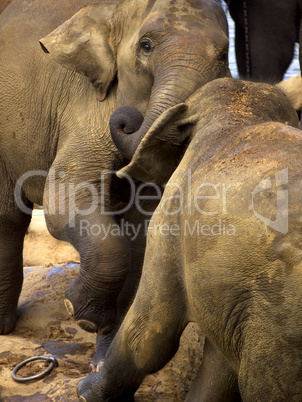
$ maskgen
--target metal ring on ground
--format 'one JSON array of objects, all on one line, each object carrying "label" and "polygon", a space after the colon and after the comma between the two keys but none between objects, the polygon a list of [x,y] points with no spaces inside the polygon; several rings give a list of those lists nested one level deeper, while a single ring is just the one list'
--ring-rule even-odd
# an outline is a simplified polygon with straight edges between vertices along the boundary
[{"label": "metal ring on ground", "polygon": [[[47,356],[36,356],[27,359],[17,365],[14,369],[12,373],[12,378],[17,382],[23,383],[31,381],[39,380],[52,371],[52,369],[58,366],[58,362],[56,358]],[[42,372],[38,374],[28,377],[20,377],[16,375],[18,371],[28,363],[37,360],[45,360],[45,364],[46,366],[49,362],[49,366]]]}]

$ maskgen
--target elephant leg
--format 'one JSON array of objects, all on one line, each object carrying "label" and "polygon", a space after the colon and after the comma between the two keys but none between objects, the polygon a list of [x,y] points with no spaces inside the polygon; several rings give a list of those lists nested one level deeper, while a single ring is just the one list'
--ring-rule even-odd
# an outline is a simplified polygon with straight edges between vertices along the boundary
[{"label": "elephant leg", "polygon": [[[247,4],[247,26],[245,26],[245,22],[243,2],[231,0],[229,7],[230,13],[235,22],[236,27],[235,38],[236,59],[240,78],[273,83],[281,81],[294,56],[294,49],[295,43],[298,39],[298,34],[300,22],[298,16],[298,8],[295,2],[288,2],[268,0],[264,2],[256,0]],[[249,65],[249,75],[247,69],[247,65]],[[246,35],[246,27],[249,31]],[[270,29],[266,29],[269,24]]]},{"label": "elephant leg", "polygon": [[92,358],[89,364],[89,372],[91,373],[98,372],[102,369],[104,362],[106,354],[110,346],[119,327],[117,324],[116,326],[110,333],[105,335],[101,335],[97,334],[96,341],[96,352],[94,356]]},{"label": "elephant leg", "polygon": [[[96,353],[92,358],[90,362],[89,367],[90,372],[95,372],[100,371],[104,363],[105,357],[109,347],[116,334],[125,315],[130,306],[135,294],[137,288],[141,273],[141,269],[143,261],[144,254],[142,250],[135,252],[131,255],[129,273],[125,281],[124,286],[118,298],[117,305],[117,320],[115,325],[110,333],[103,335],[97,335],[96,344]],[[133,269],[136,265],[138,264],[137,269]]]},{"label": "elephant leg", "polygon": [[[90,372],[96,372],[101,370],[108,349],[112,341],[134,298],[141,275],[141,271],[143,263],[146,239],[145,233],[147,225],[146,217],[142,214],[138,214],[137,209],[132,208],[125,215],[123,219],[127,219],[126,223],[129,229],[128,233],[129,245],[130,263],[127,277],[122,290],[118,298],[117,305],[117,323],[113,330],[109,334],[103,335],[97,335],[96,349],[96,353],[90,361]],[[147,206],[153,210],[154,210],[157,205]]]},{"label": "elephant leg", "polygon": [[137,238],[131,242],[129,242],[131,250],[130,255],[130,264],[128,274],[123,287],[117,301],[117,320],[116,324],[110,333],[103,335],[97,335],[96,348],[96,353],[91,360],[89,366],[90,372],[97,372],[102,368],[106,354],[111,343],[118,330],[121,323],[134,297],[141,274],[141,270],[144,256],[145,240],[145,235],[144,238]]},{"label": "elephant leg", "polygon": [[111,343],[118,330],[121,323],[130,306],[136,292],[141,274],[141,270],[143,262],[145,245],[145,236],[139,236],[131,242],[129,240],[130,252],[130,263],[127,277],[117,301],[117,319],[116,324],[110,333],[103,335],[97,335],[96,348],[96,353],[91,360],[89,366],[90,372],[97,372],[102,368],[106,354]]},{"label": "elephant leg", "polygon": [[161,239],[158,249],[155,247],[146,252],[144,269],[138,290],[135,299],[126,316],[107,353],[103,368],[100,372],[91,374],[78,385],[81,401],[131,401],[135,392],[145,376],[161,369],[174,355],[178,349],[180,336],[187,323],[186,306],[186,297],[182,289],[181,279],[177,274],[177,262],[173,261],[173,257],[168,258],[166,254],[161,252],[161,246],[168,245],[167,249],[171,252],[171,247]]},{"label": "elephant leg", "polygon": [[17,207],[12,196],[10,199],[2,199],[0,206],[0,334],[8,334],[14,329],[17,319],[17,308],[19,296],[21,292],[23,280],[23,258],[22,254],[24,237],[27,229],[30,222],[31,216],[24,213]]},{"label": "elephant leg", "polygon": [[242,401],[239,393],[237,375],[229,365],[226,359],[216,347],[206,338],[202,364],[198,372],[194,382],[186,398],[186,402],[213,402]]}]

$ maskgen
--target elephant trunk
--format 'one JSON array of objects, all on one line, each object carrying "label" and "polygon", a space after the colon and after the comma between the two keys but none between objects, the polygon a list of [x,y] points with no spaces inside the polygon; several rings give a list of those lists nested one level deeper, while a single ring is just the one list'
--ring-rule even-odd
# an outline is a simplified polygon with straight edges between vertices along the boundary
[{"label": "elephant trunk", "polygon": [[138,144],[143,137],[139,134],[138,134],[140,138],[136,138],[136,136],[132,134],[139,131],[144,119],[141,113],[135,108],[131,106],[123,106],[116,109],[111,116],[109,124],[111,134],[113,141],[119,150],[123,150],[122,155],[130,160],[132,157],[136,149]]},{"label": "elephant trunk", "polygon": [[200,72],[198,78],[191,74],[191,78],[187,78],[188,74],[181,73],[178,68],[177,73],[170,69],[169,74],[171,80],[167,82],[167,77],[163,76],[162,79],[158,79],[154,84],[151,96],[144,119],[138,110],[130,106],[123,106],[116,109],[113,113],[110,120],[110,130],[112,138],[116,146],[125,158],[131,160],[140,142],[152,125],[155,120],[167,109],[186,100],[202,83],[200,81]]}]

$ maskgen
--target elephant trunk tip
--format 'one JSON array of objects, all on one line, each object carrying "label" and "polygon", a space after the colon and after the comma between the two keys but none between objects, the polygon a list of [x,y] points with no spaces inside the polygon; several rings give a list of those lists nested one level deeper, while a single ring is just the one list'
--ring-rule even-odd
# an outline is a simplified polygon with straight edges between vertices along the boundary
[{"label": "elephant trunk tip", "polygon": [[135,107],[129,106],[123,106],[118,108],[112,113],[109,124],[111,136],[116,146],[122,154],[124,156],[128,159],[131,159],[133,155],[138,144],[137,144],[135,140],[140,129],[144,119],[142,115]]},{"label": "elephant trunk tip", "polygon": [[134,107],[130,106],[123,106],[116,109],[112,114],[109,122],[111,133],[115,134],[115,132],[120,132],[121,129],[124,134],[131,134],[139,129],[143,121],[143,117],[141,113]]}]

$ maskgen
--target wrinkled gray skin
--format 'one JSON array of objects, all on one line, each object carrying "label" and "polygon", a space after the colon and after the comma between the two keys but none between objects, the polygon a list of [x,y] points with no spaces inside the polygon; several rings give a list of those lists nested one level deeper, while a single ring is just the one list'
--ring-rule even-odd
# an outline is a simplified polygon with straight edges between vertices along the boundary
[{"label": "wrinkled gray skin", "polygon": [[[124,213],[117,212],[129,205],[129,200],[134,194],[127,181],[117,179],[113,173],[101,177],[102,172],[120,169],[126,162],[111,140],[108,125],[110,116],[117,106],[134,105],[145,116],[140,133],[146,132],[156,117],[166,109],[184,100],[198,87],[211,80],[228,74],[227,53],[228,49],[227,24],[223,11],[214,0],[177,0],[171,5],[169,1],[126,0],[122,3],[106,1],[80,9],[92,0],[16,0],[0,15],[0,178],[1,186],[0,213],[0,334],[6,334],[13,330],[17,317],[17,304],[23,281],[22,258],[23,239],[30,221],[33,203],[44,205],[49,232],[58,239],[69,241],[80,252],[81,262],[80,274],[67,290],[65,303],[69,312],[83,329],[101,334],[98,345],[104,344],[104,354],[120,321],[132,300],[140,275],[145,244],[145,225],[150,216],[143,211],[153,211],[158,202],[159,193],[156,200],[140,201],[141,212],[133,205]],[[23,211],[15,204],[14,189],[17,181],[24,173],[39,170],[34,177],[25,179],[22,188]],[[142,230],[134,240],[116,229],[122,220]],[[136,122],[130,130],[137,131],[141,122]],[[152,191],[145,188],[139,195]],[[109,235],[105,236],[103,231],[111,229]],[[91,185],[97,191],[92,194]]]},{"label": "wrinkled gray skin", "polygon": [[[302,0],[255,0],[251,1],[245,0],[246,4],[249,52],[249,66],[250,70],[248,75],[247,68],[247,60],[245,26],[245,17],[244,0],[229,0],[224,2],[226,2],[231,16],[235,23],[235,43],[236,57],[238,68],[240,78],[273,83],[281,81],[294,56],[295,41],[301,44],[301,33],[299,38],[300,25],[302,20]],[[301,65],[301,54],[300,56],[300,67]]]},{"label": "wrinkled gray skin", "polygon": [[[198,323],[206,338],[203,362],[191,389],[187,396],[187,401],[198,402],[234,401],[241,397],[243,401],[302,401],[302,225],[301,218],[302,186],[301,167],[302,137],[296,114],[286,97],[273,86],[223,78],[209,83],[195,93],[186,103],[170,108],[158,118],[140,144],[130,164],[124,170],[138,178],[158,182],[167,181],[167,153],[184,153],[183,158],[168,182],[161,200],[150,222],[145,257],[141,279],[134,301],[108,351],[102,371],[90,375],[78,385],[81,401],[130,401],[145,376],[162,368],[173,356],[177,350],[181,333],[190,321]],[[156,159],[159,166],[157,174],[149,168]],[[180,145],[186,139],[189,144],[186,149]],[[162,143],[170,145],[162,149]]]}]

